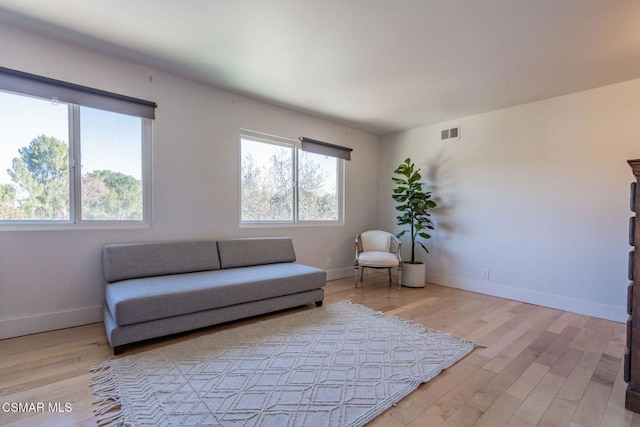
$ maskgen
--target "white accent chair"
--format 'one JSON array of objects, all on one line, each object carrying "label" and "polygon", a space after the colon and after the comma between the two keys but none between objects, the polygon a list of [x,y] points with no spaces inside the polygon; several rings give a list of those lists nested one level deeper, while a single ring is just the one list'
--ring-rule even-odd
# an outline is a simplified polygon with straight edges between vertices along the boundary
[{"label": "white accent chair", "polygon": [[358,234],[355,239],[355,285],[358,286],[358,275],[360,268],[360,282],[362,282],[365,268],[387,269],[389,273],[389,284],[391,287],[392,282],[391,273],[392,268],[398,268],[398,284],[400,289],[402,281],[402,273],[401,244],[400,240],[392,234],[381,230],[370,230]]}]

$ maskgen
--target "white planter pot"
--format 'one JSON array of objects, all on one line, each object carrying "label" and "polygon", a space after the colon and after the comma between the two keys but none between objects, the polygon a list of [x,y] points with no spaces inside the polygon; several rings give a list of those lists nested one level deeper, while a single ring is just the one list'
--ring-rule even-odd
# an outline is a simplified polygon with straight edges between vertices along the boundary
[{"label": "white planter pot", "polygon": [[425,263],[415,264],[403,263],[402,268],[402,285],[406,287],[417,288],[421,288],[425,287]]}]

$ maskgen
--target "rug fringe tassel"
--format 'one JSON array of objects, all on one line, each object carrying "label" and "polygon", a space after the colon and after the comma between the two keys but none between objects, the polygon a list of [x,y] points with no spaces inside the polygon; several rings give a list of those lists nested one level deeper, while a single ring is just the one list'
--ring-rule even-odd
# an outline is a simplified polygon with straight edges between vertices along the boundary
[{"label": "rug fringe tassel", "polygon": [[93,403],[95,406],[93,411],[97,418],[97,424],[101,427],[121,426],[125,419],[116,381],[112,371],[112,367],[109,361],[105,361],[99,365],[92,366],[88,369],[91,373],[90,387],[91,386],[96,399]]},{"label": "rug fringe tassel", "polygon": [[98,417],[97,424],[100,427],[119,427],[123,425],[125,421],[123,414],[118,412],[111,414],[109,414],[103,417]]},{"label": "rug fringe tassel", "polygon": [[107,360],[98,365],[94,365],[89,367],[89,371],[92,373],[111,369],[111,365],[109,360]]}]

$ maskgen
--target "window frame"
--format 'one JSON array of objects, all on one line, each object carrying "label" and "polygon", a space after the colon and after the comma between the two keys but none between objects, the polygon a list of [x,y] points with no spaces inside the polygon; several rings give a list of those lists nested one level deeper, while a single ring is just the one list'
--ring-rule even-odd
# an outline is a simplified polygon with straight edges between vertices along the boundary
[{"label": "window frame", "polygon": [[[139,220],[92,220],[82,219],[81,176],[82,146],[80,127],[80,108],[84,105],[63,101],[59,101],[67,105],[69,165],[69,218],[57,220],[19,219],[0,219],[0,231],[17,231],[78,229],[110,229],[147,228],[151,227],[152,211],[152,172],[152,143],[153,131],[152,127],[153,119],[119,112],[97,107],[90,107],[101,111],[127,115],[141,119],[141,139],[140,143],[141,159],[142,203],[143,217]],[[0,88],[0,92],[8,93],[17,96],[29,97],[47,102],[59,102],[54,98],[46,98],[41,96]]]},{"label": "window frame", "polygon": [[[334,157],[336,160],[336,180],[338,218],[335,220],[303,220],[299,219],[299,167],[300,153],[302,150],[301,141],[247,130],[241,130],[239,137],[239,214],[239,228],[297,227],[304,226],[329,226],[344,225],[345,209],[344,199],[345,185],[345,160],[340,158]],[[242,179],[242,162],[243,158],[242,147],[242,140],[245,139],[255,142],[288,147],[292,149],[292,167],[293,171],[292,188],[293,199],[292,202],[292,220],[243,220],[242,215],[243,194]]]}]

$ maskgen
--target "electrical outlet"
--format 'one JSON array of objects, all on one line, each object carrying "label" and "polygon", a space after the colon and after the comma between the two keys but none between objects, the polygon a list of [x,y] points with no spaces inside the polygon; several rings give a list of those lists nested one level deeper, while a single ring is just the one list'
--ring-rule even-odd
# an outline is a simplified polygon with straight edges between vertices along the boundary
[{"label": "electrical outlet", "polygon": [[482,279],[485,280],[489,280],[490,278],[490,273],[489,269],[484,269],[481,271]]},{"label": "electrical outlet", "polygon": [[325,265],[326,265],[325,269],[330,269],[332,266],[332,260],[331,258],[327,258],[326,261]]}]

